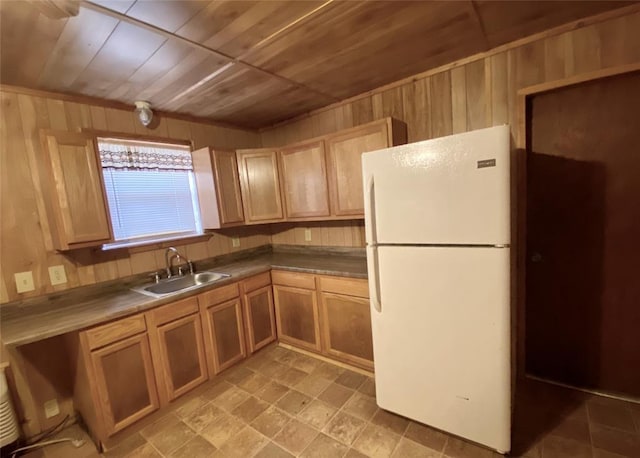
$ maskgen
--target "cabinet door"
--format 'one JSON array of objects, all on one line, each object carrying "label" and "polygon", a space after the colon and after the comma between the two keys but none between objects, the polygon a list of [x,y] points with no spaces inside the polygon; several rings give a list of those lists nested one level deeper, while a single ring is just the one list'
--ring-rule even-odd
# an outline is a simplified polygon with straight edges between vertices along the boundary
[{"label": "cabinet door", "polygon": [[159,403],[150,350],[148,336],[144,333],[90,352],[96,376],[95,381],[101,404],[96,407],[102,411],[108,436],[119,431],[158,409]]},{"label": "cabinet door", "polygon": [[279,285],[273,286],[278,335],[281,341],[314,351],[321,351],[320,341],[319,321],[316,291]]},{"label": "cabinet door", "polygon": [[45,131],[42,136],[46,147],[51,174],[50,189],[45,189],[51,199],[55,222],[54,232],[52,236],[56,249],[65,250],[76,247],[98,245],[111,241],[113,237],[95,137],[85,134],[66,132]]},{"label": "cabinet door", "polygon": [[326,163],[324,141],[315,142],[283,149],[280,153],[281,179],[282,179],[286,214],[288,218],[300,218],[330,215]]},{"label": "cabinet door", "polygon": [[282,220],[284,216],[282,206],[276,151],[271,149],[263,150],[237,150],[237,159],[245,218],[248,223],[255,223]]},{"label": "cabinet door", "polygon": [[252,353],[261,348],[276,340],[276,336],[275,317],[272,290],[271,285],[268,285],[245,294],[243,299],[245,309],[246,325],[248,336],[249,353]]},{"label": "cabinet door", "polygon": [[364,216],[364,204],[362,174],[361,155],[365,152],[381,149],[390,146],[388,128],[386,121],[381,121],[361,127],[352,129],[344,133],[329,137],[327,143],[329,166],[329,179],[332,202],[332,213],[337,216],[349,215],[358,216]]},{"label": "cabinet door", "polygon": [[193,165],[202,222],[204,229],[216,229],[221,227],[238,225],[244,222],[239,178],[235,151],[212,150],[208,146],[192,152]]},{"label": "cabinet door", "polygon": [[245,340],[242,317],[242,307],[239,299],[236,299],[211,307],[206,310],[207,322],[206,328],[208,333],[209,344],[212,350],[214,372],[217,374],[227,368],[246,357]]},{"label": "cabinet door", "polygon": [[157,327],[160,358],[168,399],[172,400],[196,387],[208,379],[204,348],[201,321],[199,314],[194,314]]},{"label": "cabinet door", "polygon": [[326,354],[333,357],[369,370],[373,370],[373,353],[370,308],[368,299],[332,293],[320,292],[321,301],[322,329]]}]

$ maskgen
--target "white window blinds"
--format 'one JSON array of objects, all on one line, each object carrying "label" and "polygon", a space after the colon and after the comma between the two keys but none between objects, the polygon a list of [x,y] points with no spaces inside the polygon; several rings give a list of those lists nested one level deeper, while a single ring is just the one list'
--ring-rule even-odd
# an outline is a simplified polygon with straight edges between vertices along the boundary
[{"label": "white window blinds", "polygon": [[202,230],[198,208],[197,195],[191,162],[191,155],[189,149],[180,145],[151,144],[114,139],[99,139],[98,143],[103,174],[116,245],[160,239],[167,239],[199,234]]}]

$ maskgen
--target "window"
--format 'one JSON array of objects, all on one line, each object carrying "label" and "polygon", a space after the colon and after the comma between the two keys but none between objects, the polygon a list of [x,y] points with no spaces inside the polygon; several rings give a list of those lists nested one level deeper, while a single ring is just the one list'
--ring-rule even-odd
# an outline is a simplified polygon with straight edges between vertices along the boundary
[{"label": "window", "polygon": [[98,138],[100,158],[115,242],[104,247],[109,248],[142,244],[147,242],[172,239],[202,234],[202,230],[190,149],[186,146],[169,144],[152,143],[105,138]]}]

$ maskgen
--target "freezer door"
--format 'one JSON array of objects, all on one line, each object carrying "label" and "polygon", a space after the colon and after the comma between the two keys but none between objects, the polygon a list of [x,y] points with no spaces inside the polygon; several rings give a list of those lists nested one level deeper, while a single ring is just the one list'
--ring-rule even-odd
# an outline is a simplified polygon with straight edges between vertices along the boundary
[{"label": "freezer door", "polygon": [[503,452],[510,450],[510,407],[511,397],[509,263],[509,248],[399,247],[382,246],[377,248],[377,275],[379,291],[371,291],[379,298],[379,306],[371,306],[377,404],[382,408]]},{"label": "freezer door", "polygon": [[508,126],[499,126],[363,154],[363,177],[365,200],[365,219],[367,244],[466,244],[505,245],[510,243],[510,136]]}]

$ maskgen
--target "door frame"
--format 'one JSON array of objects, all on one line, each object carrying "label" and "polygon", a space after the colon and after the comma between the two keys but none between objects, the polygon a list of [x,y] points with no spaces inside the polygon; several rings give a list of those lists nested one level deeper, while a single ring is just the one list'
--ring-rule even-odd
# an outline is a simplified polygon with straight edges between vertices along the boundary
[{"label": "door frame", "polygon": [[516,184],[515,189],[517,211],[513,229],[516,241],[515,278],[515,304],[516,312],[514,317],[515,323],[515,363],[516,379],[521,380],[526,377],[525,365],[526,357],[525,339],[526,325],[526,260],[527,222],[526,218],[527,178],[526,161],[530,146],[531,139],[527,127],[530,115],[530,99],[534,96],[555,90],[565,88],[587,82],[640,71],[640,62],[611,67],[525,87],[517,90],[516,111],[516,125],[514,126],[516,159],[514,172]]}]

